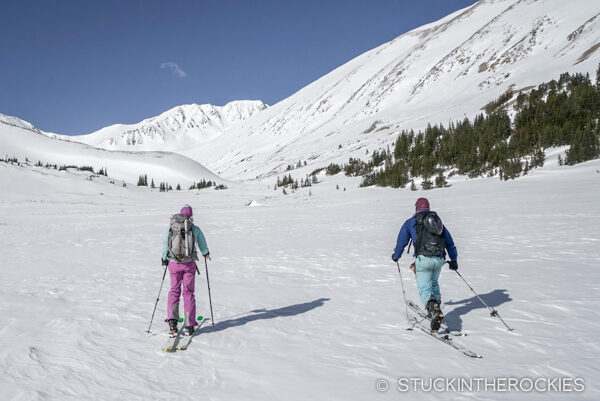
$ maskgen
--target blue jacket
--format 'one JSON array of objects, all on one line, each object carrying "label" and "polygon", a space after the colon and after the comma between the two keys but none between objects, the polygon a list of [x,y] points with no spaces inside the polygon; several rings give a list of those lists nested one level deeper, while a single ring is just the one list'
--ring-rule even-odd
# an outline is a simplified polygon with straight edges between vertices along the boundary
[{"label": "blue jacket", "polygon": [[[411,239],[415,245],[417,240],[416,225],[416,220],[414,216],[404,222],[398,235],[397,242],[394,254],[394,259],[399,259],[402,255],[404,249]],[[446,249],[451,260],[456,260],[458,255],[454,242],[448,230],[447,230],[445,226],[443,232],[445,237],[446,245]],[[445,257],[445,253],[438,256]]]},{"label": "blue jacket", "polygon": [[[207,255],[209,252],[205,238],[200,228],[195,225],[193,227],[193,233],[197,244],[202,254],[203,255]],[[168,256],[168,248],[169,228],[164,237],[163,243],[162,258],[164,260],[168,259],[167,254]]]}]

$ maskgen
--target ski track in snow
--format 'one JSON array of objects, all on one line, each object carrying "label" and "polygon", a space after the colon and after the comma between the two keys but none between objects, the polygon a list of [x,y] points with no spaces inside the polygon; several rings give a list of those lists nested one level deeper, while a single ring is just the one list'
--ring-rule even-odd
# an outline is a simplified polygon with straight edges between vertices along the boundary
[{"label": "ski track in snow", "polygon": [[[0,296],[0,357],[2,400],[175,400],[193,398],[216,400],[396,399],[405,395],[411,399],[498,400],[506,393],[400,393],[393,387],[398,377],[584,377],[587,390],[582,393],[510,393],[510,399],[599,399],[600,393],[597,383],[600,345],[599,313],[600,207],[598,202],[599,160],[571,168],[545,167],[515,181],[501,183],[498,179],[454,180],[450,188],[421,192],[377,188],[359,189],[357,180],[336,175],[313,187],[311,197],[303,190],[285,197],[261,184],[234,184],[226,191],[207,190],[160,193],[138,188],[122,188],[99,180],[87,184],[77,174],[69,179],[48,176],[46,182],[54,191],[30,185],[40,173],[7,165],[0,166],[2,189],[11,183],[11,191],[0,192],[0,232],[2,236]],[[456,339],[485,358],[474,361],[419,332],[407,330],[397,268],[390,258],[399,228],[411,214],[416,197],[427,196],[452,233],[458,247],[460,272],[480,295],[516,330],[508,332],[499,319],[493,318],[458,277],[445,267],[440,279],[447,324],[470,334]],[[150,336],[146,334],[163,271],[159,261],[161,242],[170,215],[187,202],[194,206],[196,219],[207,238],[213,260],[208,263],[216,325],[207,322],[186,351],[169,354],[160,351],[167,338],[164,321],[169,280],[167,276]],[[210,317],[203,262],[198,264],[202,276],[196,279],[198,313]],[[407,268],[411,258],[403,256],[400,263],[408,297],[418,302],[413,275]],[[392,387],[384,394],[377,393],[374,382],[383,377]],[[243,206],[255,199],[261,207]],[[348,191],[334,190],[337,183]]]}]

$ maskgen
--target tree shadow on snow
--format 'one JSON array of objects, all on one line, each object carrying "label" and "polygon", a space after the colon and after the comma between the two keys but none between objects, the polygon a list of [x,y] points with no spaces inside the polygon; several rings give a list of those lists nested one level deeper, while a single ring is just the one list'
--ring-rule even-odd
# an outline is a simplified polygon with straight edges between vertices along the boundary
[{"label": "tree shadow on snow", "polygon": [[250,311],[250,314],[233,319],[230,319],[218,322],[213,326],[208,326],[200,330],[201,333],[216,332],[228,329],[234,327],[241,326],[254,321],[267,319],[271,319],[279,317],[289,317],[305,313],[319,307],[323,306],[325,302],[331,300],[328,298],[323,298],[304,303],[291,305],[277,309],[273,309],[269,310],[265,309],[258,309]]},{"label": "tree shadow on snow", "polygon": [[[485,309],[489,315],[489,312],[484,304],[475,296],[459,301],[452,301],[444,302],[444,305],[462,305],[452,310],[445,314],[444,321],[451,329],[459,331],[462,330],[462,316],[476,309]],[[486,294],[480,294],[480,296],[490,307],[494,308],[504,303],[512,301],[512,300],[506,290],[502,289],[498,289]]]}]

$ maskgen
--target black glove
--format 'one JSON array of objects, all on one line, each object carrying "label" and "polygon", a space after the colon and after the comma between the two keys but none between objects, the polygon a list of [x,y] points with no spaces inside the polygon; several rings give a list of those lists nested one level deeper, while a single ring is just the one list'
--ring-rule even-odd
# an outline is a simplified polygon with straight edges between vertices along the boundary
[{"label": "black glove", "polygon": [[210,258],[210,252],[207,253],[203,255],[205,258]]},{"label": "black glove", "polygon": [[392,254],[392,260],[395,262],[399,261],[398,260],[398,258],[395,258],[395,254]]},{"label": "black glove", "polygon": [[162,266],[166,266],[164,267],[168,266],[169,261],[166,259],[161,259],[162,265]]},{"label": "black glove", "polygon": [[452,260],[448,262],[449,264],[449,269],[452,270],[456,271],[458,268],[458,264],[456,260]]}]

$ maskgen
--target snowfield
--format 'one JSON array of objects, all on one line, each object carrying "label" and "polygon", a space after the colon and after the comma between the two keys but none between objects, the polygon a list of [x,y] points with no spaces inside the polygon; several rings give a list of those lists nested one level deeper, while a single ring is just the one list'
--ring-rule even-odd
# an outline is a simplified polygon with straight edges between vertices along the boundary
[{"label": "snowfield", "polygon": [[[0,164],[0,233],[2,238],[0,296],[0,356],[2,400],[170,400],[193,399],[228,400],[330,400],[411,399],[494,400],[599,399],[600,327],[600,245],[599,160],[572,167],[559,167],[551,160],[546,166],[512,182],[500,182],[497,178],[470,180],[454,177],[449,188],[414,192],[407,189],[358,188],[358,180],[335,175],[312,187],[285,196],[264,184],[233,184],[227,189],[161,193],[133,186],[112,185],[103,176],[88,182],[85,174]],[[390,258],[401,223],[412,214],[414,201],[418,196],[427,196],[453,235],[459,251],[459,270],[484,300],[497,310],[514,331],[510,332],[480,304],[460,278],[445,267],[440,280],[446,320],[451,327],[466,331],[468,336],[454,339],[484,356],[474,360],[418,331],[407,331],[398,270]],[[150,335],[146,333],[164,270],[160,264],[161,241],[170,216],[187,202],[194,207],[196,221],[205,233],[212,257],[208,265],[216,325],[206,322],[187,350],[168,354],[161,350],[167,340],[165,317],[168,283],[166,279]],[[586,391],[566,393],[422,392],[399,393],[397,379],[451,377],[583,378]],[[210,318],[204,263],[196,280],[198,312]],[[400,260],[408,298],[418,300],[408,256]],[[386,379],[390,388],[384,393],[377,392],[376,381]],[[252,200],[261,206],[247,207]]]}]

